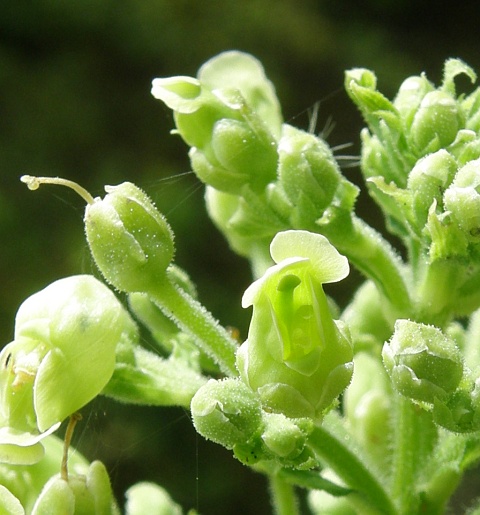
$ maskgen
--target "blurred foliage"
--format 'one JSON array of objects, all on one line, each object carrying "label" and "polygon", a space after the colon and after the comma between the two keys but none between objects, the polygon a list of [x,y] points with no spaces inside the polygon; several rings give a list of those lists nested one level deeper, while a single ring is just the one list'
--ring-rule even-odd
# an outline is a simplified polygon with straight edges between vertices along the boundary
[{"label": "blurred foliage", "polygon": [[[177,238],[177,262],[188,270],[198,285],[201,299],[223,323],[238,327],[244,336],[249,313],[239,308],[239,298],[250,281],[248,267],[240,258],[233,256],[204,213],[202,187],[190,172],[185,146],[169,133],[173,126],[170,112],[150,96],[150,82],[155,76],[192,75],[205,60],[221,51],[234,48],[250,52],[260,59],[277,88],[287,121],[306,130],[316,102],[320,102],[316,130],[321,131],[331,117],[336,127],[327,140],[334,146],[352,142],[352,146],[337,153],[357,155],[361,119],[342,90],[344,69],[360,65],[376,70],[382,90],[392,94],[406,76],[423,72],[438,83],[445,57],[459,57],[480,71],[476,2],[465,2],[457,10],[446,4],[408,0],[243,0],[202,0],[85,0],[78,2],[55,0],[3,0],[0,4],[0,260],[0,324],[3,344],[12,338],[14,312],[25,297],[61,276],[94,271],[82,233],[83,204],[71,192],[50,187],[31,194],[18,180],[21,174],[56,175],[75,180],[98,196],[104,185],[130,180],[146,190],[169,219]],[[268,513],[268,500],[263,481],[236,463],[225,451],[196,438],[187,415],[175,410],[154,411],[108,404],[104,399],[94,403],[79,446],[90,457],[105,460],[119,493],[136,480],[147,479],[161,482],[184,507],[197,506],[204,514]],[[380,218],[370,205],[361,214],[370,221]],[[344,171],[354,181],[359,171],[353,168]]]}]

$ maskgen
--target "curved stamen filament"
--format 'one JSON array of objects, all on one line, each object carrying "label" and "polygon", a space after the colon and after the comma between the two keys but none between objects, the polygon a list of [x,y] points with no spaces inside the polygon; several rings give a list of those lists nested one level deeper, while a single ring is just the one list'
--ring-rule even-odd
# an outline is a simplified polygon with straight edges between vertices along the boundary
[{"label": "curved stamen filament", "polygon": [[24,183],[25,183],[30,190],[35,190],[39,188],[43,184],[54,184],[68,187],[74,190],[78,194],[89,204],[93,204],[95,201],[91,194],[85,189],[78,184],[72,181],[65,179],[57,177],[37,177],[28,175],[24,175],[19,179]]}]

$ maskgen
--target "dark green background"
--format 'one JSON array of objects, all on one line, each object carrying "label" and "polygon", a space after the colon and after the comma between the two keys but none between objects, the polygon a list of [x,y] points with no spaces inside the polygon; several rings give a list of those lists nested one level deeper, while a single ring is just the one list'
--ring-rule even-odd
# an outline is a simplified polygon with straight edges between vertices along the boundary
[{"label": "dark green background", "polygon": [[[103,186],[129,180],[144,188],[168,218],[176,234],[178,263],[189,271],[198,285],[201,299],[224,324],[237,326],[245,335],[249,315],[239,307],[239,299],[250,279],[248,265],[231,253],[204,214],[202,186],[189,171],[185,145],[169,133],[173,126],[171,113],[150,95],[150,83],[155,76],[194,75],[203,62],[222,50],[241,49],[259,57],[277,88],[286,120],[306,130],[314,103],[320,101],[317,130],[321,130],[330,117],[336,125],[328,141],[333,145],[352,143],[352,147],[339,153],[357,154],[361,119],[343,91],[343,70],[360,65],[376,70],[381,90],[391,97],[404,77],[424,71],[434,82],[440,81],[443,61],[448,57],[460,57],[480,71],[478,26],[479,8],[475,2],[442,4],[410,0],[356,1],[270,0],[221,1],[115,0],[3,0],[0,4],[0,280],[0,345],[12,339],[14,314],[23,298],[65,275],[94,272],[82,231],[83,202],[71,192],[54,186],[32,193],[17,180],[21,174],[56,175],[78,181],[95,195],[101,195]],[[108,466],[118,493],[136,480],[153,480],[165,485],[185,508],[196,507],[204,514],[269,513],[264,479],[237,464],[225,451],[196,437],[186,412],[175,409],[158,410],[117,406],[101,398],[84,410],[85,420],[75,439],[78,446],[91,459],[102,458]],[[370,221],[378,218],[376,209],[360,206],[361,211]],[[354,273],[338,292],[339,296],[358,279]],[[358,169],[346,169],[347,176],[358,183]]]}]

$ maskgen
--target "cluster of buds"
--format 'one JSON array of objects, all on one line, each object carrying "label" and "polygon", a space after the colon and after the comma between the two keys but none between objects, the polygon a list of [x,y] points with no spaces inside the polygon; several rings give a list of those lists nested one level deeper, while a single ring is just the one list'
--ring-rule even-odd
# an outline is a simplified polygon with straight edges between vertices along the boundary
[{"label": "cluster of buds", "polygon": [[41,515],[47,513],[61,513],[67,515],[81,514],[102,515],[118,515],[120,512],[113,495],[109,477],[103,463],[96,461],[90,463],[77,451],[68,453],[68,461],[69,465],[68,476],[63,477],[58,472],[58,465],[65,451],[64,443],[54,435],[50,435],[43,440],[45,455],[40,461],[32,465],[0,465],[0,512],[11,515]]},{"label": "cluster of buds", "polygon": [[419,313],[417,318],[430,322],[445,322],[444,312],[452,312],[458,315],[468,315],[479,306],[480,265],[478,258],[480,226],[478,186],[480,182],[480,140],[478,136],[480,112],[480,88],[475,89],[470,95],[456,95],[455,78],[463,73],[474,83],[477,74],[468,66],[456,58],[445,62],[443,83],[437,89],[424,75],[411,77],[403,82],[394,100],[390,101],[376,89],[376,79],[373,73],[364,69],[354,69],[346,73],[346,90],[360,109],[368,125],[362,132],[362,171],[372,194],[384,212],[389,228],[403,240],[408,250],[418,288],[418,303],[426,305],[435,302],[434,313]]},{"label": "cluster of buds", "polygon": [[152,94],[173,110],[176,126],[176,131],[191,148],[189,153],[193,170],[207,186],[207,208],[212,219],[224,234],[235,251],[251,259],[259,276],[269,264],[268,244],[278,231],[293,228],[318,231],[317,223],[334,203],[337,209],[352,211],[358,188],[343,178],[331,150],[325,142],[316,136],[283,123],[279,103],[272,85],[258,60],[248,54],[233,51],[220,54],[203,65],[196,78],[180,76],[153,80]]}]

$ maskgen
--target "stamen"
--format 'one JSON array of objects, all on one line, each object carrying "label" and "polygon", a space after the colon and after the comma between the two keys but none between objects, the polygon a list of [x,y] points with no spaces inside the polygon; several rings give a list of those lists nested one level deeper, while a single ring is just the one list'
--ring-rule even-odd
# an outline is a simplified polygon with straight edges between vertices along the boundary
[{"label": "stamen", "polygon": [[57,177],[39,177],[27,175],[23,175],[20,179],[23,183],[25,183],[30,190],[35,190],[39,188],[41,184],[54,184],[68,187],[72,189],[84,199],[90,205],[94,203],[95,201],[91,194],[85,189],[78,184],[72,181],[65,179]]},{"label": "stamen", "polygon": [[60,475],[62,479],[68,482],[68,453],[75,426],[82,418],[82,414],[76,412],[70,416],[69,422],[66,431],[64,439],[64,444]]}]

